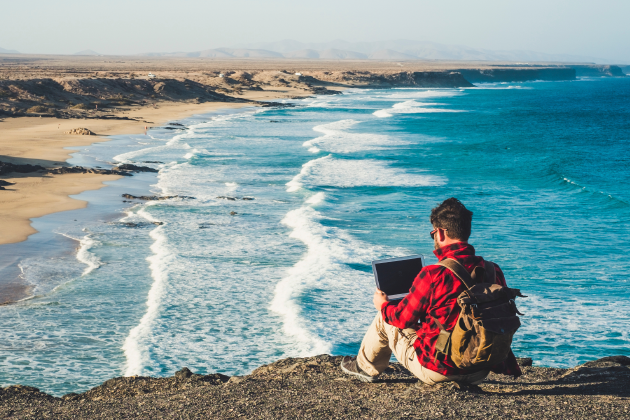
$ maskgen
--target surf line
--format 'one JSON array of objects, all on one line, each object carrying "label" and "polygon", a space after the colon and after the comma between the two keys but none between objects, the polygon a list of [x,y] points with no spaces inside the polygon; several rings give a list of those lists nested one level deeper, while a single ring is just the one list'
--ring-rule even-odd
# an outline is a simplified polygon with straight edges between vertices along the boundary
[{"label": "surf line", "polygon": [[[142,348],[141,343],[151,334],[151,326],[158,315],[168,279],[168,268],[174,257],[167,248],[167,238],[163,231],[167,224],[163,224],[152,230],[149,235],[154,241],[150,248],[153,254],[145,259],[150,263],[150,269],[153,282],[148,294],[146,304],[147,310],[137,326],[131,329],[122,347],[126,358],[125,376],[140,375],[148,360],[147,350]],[[138,214],[151,222],[159,221],[153,217],[145,209],[155,203],[147,203],[145,208],[139,209]]]},{"label": "surf line", "polygon": [[[76,255],[76,259],[87,266],[82,273],[81,278],[87,275],[104,264],[97,256],[89,251],[95,246],[100,244],[99,242],[92,238],[90,234],[86,234],[83,238],[79,239],[65,233],[60,233],[61,235],[73,240],[79,242],[79,247]],[[88,230],[84,229],[82,230],[86,231]]]},{"label": "surf line", "polygon": [[316,212],[311,206],[321,203],[325,196],[323,192],[319,192],[306,200],[305,205],[286,214],[281,223],[294,229],[289,236],[303,242],[308,249],[305,255],[292,267],[288,270],[286,275],[276,286],[270,309],[282,316],[284,333],[295,340],[296,346],[296,356],[303,356],[330,353],[331,349],[331,344],[310,333],[304,326],[306,322],[300,317],[301,309],[295,300],[302,291],[310,284],[317,281],[317,277],[322,275],[320,267],[328,265],[321,259],[328,260],[328,253],[322,250],[322,241],[308,226],[317,222],[312,220]]}]

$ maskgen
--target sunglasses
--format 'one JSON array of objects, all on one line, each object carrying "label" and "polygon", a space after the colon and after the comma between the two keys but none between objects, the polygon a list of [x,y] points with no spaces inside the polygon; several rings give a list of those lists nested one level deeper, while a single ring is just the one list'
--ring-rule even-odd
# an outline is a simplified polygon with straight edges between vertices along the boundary
[{"label": "sunglasses", "polygon": [[433,240],[435,235],[439,229],[441,229],[445,231],[448,231],[448,229],[440,228],[435,228],[434,230],[430,232],[431,239]]}]

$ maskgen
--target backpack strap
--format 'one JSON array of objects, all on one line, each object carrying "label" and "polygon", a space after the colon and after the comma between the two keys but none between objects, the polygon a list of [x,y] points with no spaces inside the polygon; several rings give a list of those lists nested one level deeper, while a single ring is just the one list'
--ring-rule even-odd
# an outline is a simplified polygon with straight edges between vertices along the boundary
[{"label": "backpack strap", "polygon": [[465,267],[456,260],[451,258],[447,258],[437,263],[442,266],[450,270],[460,279],[467,289],[471,289],[475,283]]},{"label": "backpack strap", "polygon": [[447,331],[441,323],[434,317],[427,317],[432,319],[439,329],[440,330],[437,341],[435,346],[436,352],[434,360],[434,364],[437,360],[438,354],[442,354],[445,358],[449,354],[451,341],[451,333]]},{"label": "backpack strap", "polygon": [[496,273],[495,264],[489,261],[485,260],[484,259],[485,265],[486,282],[487,282],[491,284],[495,284],[496,282]]}]

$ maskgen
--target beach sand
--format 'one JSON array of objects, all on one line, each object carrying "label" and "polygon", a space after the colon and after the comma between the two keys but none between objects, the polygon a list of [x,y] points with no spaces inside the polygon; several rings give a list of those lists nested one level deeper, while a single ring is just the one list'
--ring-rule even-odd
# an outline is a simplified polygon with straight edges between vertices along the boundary
[{"label": "beach sand", "polygon": [[[107,136],[144,133],[146,127],[159,126],[173,120],[226,108],[237,108],[257,105],[252,103],[208,102],[204,103],[173,102],[160,103],[156,106],[133,107],[127,111],[116,114],[135,120],[68,119],[25,117],[9,118],[0,121],[0,161],[21,164],[27,163],[49,167],[62,166],[74,150],[65,148],[79,147],[107,140]],[[104,182],[119,178],[113,175],[82,174],[44,175],[40,173],[12,174],[1,179],[15,183],[0,192],[0,245],[23,241],[36,231],[31,225],[31,219],[52,213],[86,207],[87,202],[68,197],[83,191],[98,189],[105,186]],[[304,91],[290,88],[275,88],[271,90],[246,92],[241,98],[259,101],[308,96]],[[91,129],[97,136],[68,135],[63,132],[79,127]]]}]

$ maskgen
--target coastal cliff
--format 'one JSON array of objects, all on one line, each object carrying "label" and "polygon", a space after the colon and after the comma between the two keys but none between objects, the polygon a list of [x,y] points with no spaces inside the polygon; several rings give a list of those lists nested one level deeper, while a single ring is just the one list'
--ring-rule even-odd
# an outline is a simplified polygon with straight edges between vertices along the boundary
[{"label": "coastal cliff", "polygon": [[576,70],[576,75],[579,77],[624,77],[625,75],[621,67],[613,65],[571,65],[570,67]]},{"label": "coastal cliff", "polygon": [[532,419],[548,418],[569,419],[627,419],[630,414],[630,358],[623,356],[607,357],[569,369],[533,367],[531,359],[518,359],[524,374],[518,379],[492,374],[478,387],[448,383],[436,386],[423,385],[398,363],[391,364],[376,383],[363,383],[344,375],[339,368],[340,356],[321,355],[307,358],[281,360],[254,370],[250,375],[229,377],[221,374],[199,375],[185,368],[168,378],[134,377],[114,378],[82,394],[69,394],[58,399],[34,388],[19,385],[0,388],[0,418],[48,418],[63,419],[104,418],[258,418],[262,419],[327,418],[372,418],[376,419],[395,418],[433,419],[437,418]]},{"label": "coastal cliff", "polygon": [[522,82],[538,80],[551,81],[574,80],[576,77],[576,69],[568,67],[557,67],[541,68],[526,67],[522,68],[505,68],[483,69],[459,69],[464,78],[472,83],[505,82]]},{"label": "coastal cliff", "polygon": [[390,88],[394,87],[449,88],[473,87],[473,83],[490,82],[522,82],[534,80],[574,80],[577,74],[623,74],[617,66],[576,66],[563,67],[486,68],[482,69],[464,68],[453,71],[309,71],[302,72],[283,70],[204,72],[192,74],[186,73],[186,77],[160,78],[134,78],[133,74],[126,77],[119,77],[109,74],[104,77],[80,77],[75,76],[21,78],[0,80],[0,116],[46,116],[64,118],[129,119],[124,114],[130,107],[155,106],[161,103],[176,102],[232,102],[271,105],[267,102],[256,102],[256,92],[273,92],[278,89],[293,90],[295,98],[318,94],[336,94],[343,88]]}]

